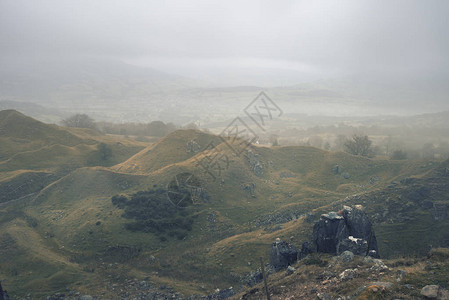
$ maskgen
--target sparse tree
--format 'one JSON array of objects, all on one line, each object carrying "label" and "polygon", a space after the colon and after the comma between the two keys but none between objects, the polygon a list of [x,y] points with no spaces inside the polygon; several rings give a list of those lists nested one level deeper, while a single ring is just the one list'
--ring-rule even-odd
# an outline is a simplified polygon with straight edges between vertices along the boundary
[{"label": "sparse tree", "polygon": [[372,142],[368,137],[367,135],[362,135],[354,134],[352,138],[352,139],[346,141],[344,145],[345,147],[346,152],[350,153],[354,155],[369,156],[373,155],[373,153],[371,147]]},{"label": "sparse tree", "polygon": [[85,114],[76,114],[62,121],[63,124],[68,127],[83,128],[95,129],[96,127],[94,120],[87,115]]},{"label": "sparse tree", "polygon": [[112,148],[108,145],[104,143],[100,143],[97,147],[100,158],[104,161],[105,161],[112,157]]}]

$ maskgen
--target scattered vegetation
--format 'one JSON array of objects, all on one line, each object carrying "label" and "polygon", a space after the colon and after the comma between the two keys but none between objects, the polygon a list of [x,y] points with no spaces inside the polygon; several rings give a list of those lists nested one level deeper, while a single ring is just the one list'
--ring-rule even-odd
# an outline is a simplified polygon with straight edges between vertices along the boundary
[{"label": "scattered vegetation", "polygon": [[155,121],[148,123],[126,123],[120,124],[108,122],[98,122],[97,127],[104,133],[108,134],[127,135],[131,135],[140,137],[147,136],[162,137],[176,130],[177,126],[172,123],[165,123],[161,121]]},{"label": "scattered vegetation", "polygon": [[85,114],[76,114],[62,121],[64,125],[68,127],[83,128],[96,129],[96,126],[94,120],[87,115]]},{"label": "scattered vegetation", "polygon": [[354,155],[367,156],[373,156],[373,152],[371,148],[372,141],[369,139],[367,135],[362,135],[354,134],[351,139],[347,140],[344,144],[346,152],[350,153]]},{"label": "scattered vegetation", "polygon": [[176,206],[167,198],[167,192],[163,189],[153,189],[155,190],[141,191],[131,195],[130,199],[122,195],[116,195],[111,198],[112,203],[119,208],[124,209],[123,217],[129,219],[135,220],[126,224],[126,229],[134,232],[138,231],[156,234],[162,242],[169,237],[175,237],[179,239],[183,239],[187,236],[188,232],[192,230],[192,226],[194,222],[194,216],[192,216],[192,210],[190,207],[180,208]]},{"label": "scattered vegetation", "polygon": [[149,123],[122,123],[102,122],[98,122],[85,114],[76,114],[62,121],[62,124],[67,127],[81,128],[85,128],[99,130],[103,133],[106,134],[125,135],[126,136],[130,135],[140,137],[148,136],[157,137],[163,137],[179,128],[173,123],[165,123],[161,121],[153,121]]}]

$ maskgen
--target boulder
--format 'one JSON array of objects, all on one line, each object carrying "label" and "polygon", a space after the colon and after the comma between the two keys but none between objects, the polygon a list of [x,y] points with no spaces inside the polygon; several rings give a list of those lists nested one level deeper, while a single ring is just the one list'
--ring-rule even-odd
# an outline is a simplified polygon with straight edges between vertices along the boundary
[{"label": "boulder", "polygon": [[307,241],[303,243],[302,246],[301,250],[298,255],[298,259],[302,259],[306,257],[306,256],[315,252],[317,251],[315,249],[312,242]]},{"label": "boulder", "polygon": [[428,299],[445,300],[449,300],[449,292],[443,288],[437,285],[425,285],[421,290],[421,295]]},{"label": "boulder", "polygon": [[425,296],[424,297],[432,299],[432,298],[436,299],[438,295],[439,287],[438,285],[427,285],[423,287],[421,291],[421,295]]},{"label": "boulder", "polygon": [[290,266],[288,266],[286,272],[286,276],[293,274],[296,270],[294,267]]},{"label": "boulder", "polygon": [[345,281],[350,280],[356,277],[357,271],[357,269],[347,269],[345,270],[339,274],[339,278],[341,281]]},{"label": "boulder", "polygon": [[377,241],[370,221],[360,205],[356,205],[354,208],[346,206],[338,213],[332,212],[322,215],[320,220],[314,225],[313,232],[313,247],[309,248],[315,248],[317,252],[323,252],[338,255],[345,251],[349,250],[356,255],[365,255],[370,254],[371,256],[378,257]]},{"label": "boulder", "polygon": [[317,252],[322,252],[326,253],[337,254],[337,245],[339,241],[349,236],[345,222],[343,216],[338,215],[334,212],[330,212],[332,213],[322,215],[320,220],[314,225],[313,232],[313,242],[315,246]]},{"label": "boulder", "polygon": [[338,258],[338,261],[345,263],[351,262],[354,258],[354,256],[353,252],[349,251],[344,251],[343,254],[342,252]]},{"label": "boulder", "polygon": [[296,248],[292,245],[284,241],[278,239],[271,245],[270,258],[270,264],[276,272],[277,271],[286,268],[290,265],[297,261],[298,252]]},{"label": "boulder", "polygon": [[353,236],[349,236],[349,237],[342,240],[337,244],[337,253],[343,253],[348,251],[349,252],[354,253],[357,255],[366,255],[368,247],[368,243],[366,240],[359,238],[354,238]]},{"label": "boulder", "polygon": [[364,262],[367,263],[372,264],[372,267],[371,265],[370,270],[376,272],[380,272],[389,270],[389,269],[382,260],[374,258],[368,256],[364,258]]},{"label": "boulder", "polygon": [[377,242],[376,238],[372,229],[372,225],[367,215],[363,210],[362,206],[357,205],[353,208],[345,206],[343,211],[343,215],[346,221],[348,228],[349,234],[355,238],[360,238],[368,242],[368,247],[370,250],[374,250],[378,252],[377,246]]}]

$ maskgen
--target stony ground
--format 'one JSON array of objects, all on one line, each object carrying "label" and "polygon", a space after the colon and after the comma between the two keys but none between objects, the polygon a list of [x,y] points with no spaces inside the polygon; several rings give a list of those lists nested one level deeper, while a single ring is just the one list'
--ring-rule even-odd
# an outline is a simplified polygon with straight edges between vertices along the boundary
[{"label": "stony ground", "polygon": [[[383,260],[357,256],[350,260],[344,256],[334,257],[323,255],[312,255],[302,260],[294,266],[294,271],[281,271],[270,276],[268,282],[271,299],[414,299],[427,299],[421,294],[423,287],[433,284],[441,287],[441,292],[448,288],[449,282],[449,249],[443,249],[433,250],[427,257],[415,258],[404,258],[392,260]],[[234,299],[266,299],[265,290],[263,284],[258,285],[235,296]],[[443,296],[434,299],[449,299]]]},{"label": "stony ground", "polygon": [[[277,272],[269,271],[268,281],[269,291],[271,299],[319,299],[328,300],[339,299],[344,300],[359,299],[449,299],[449,249],[445,248],[432,249],[426,257],[409,257],[390,260],[375,259],[370,257],[354,256],[344,253],[339,256],[332,256],[325,254],[316,254],[310,255],[289,268]],[[171,287],[156,285],[149,281],[133,279],[125,279],[121,280],[105,279],[105,290],[99,294],[86,295],[74,290],[66,290],[68,292],[49,295],[43,299],[56,300],[133,299],[226,299],[267,299],[263,282],[251,287],[237,287],[232,290],[224,290],[208,295],[183,295],[176,292]],[[22,299],[35,299],[30,295]]]}]

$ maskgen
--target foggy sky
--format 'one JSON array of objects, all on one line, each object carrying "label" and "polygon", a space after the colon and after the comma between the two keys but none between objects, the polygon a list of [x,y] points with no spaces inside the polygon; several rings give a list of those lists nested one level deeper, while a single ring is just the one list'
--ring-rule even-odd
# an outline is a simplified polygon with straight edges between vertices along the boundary
[{"label": "foggy sky", "polygon": [[24,57],[55,56],[98,56],[118,58],[125,61],[167,71],[193,76],[212,70],[219,72],[257,68],[269,70],[279,69],[308,74],[348,74],[360,72],[387,73],[391,76],[417,74],[446,74],[449,66],[449,36],[448,31],[449,1],[414,1],[410,0],[394,1],[315,1],[181,1],[41,0],[0,0],[0,53],[3,59],[18,60]]}]

